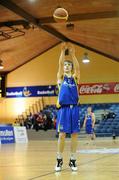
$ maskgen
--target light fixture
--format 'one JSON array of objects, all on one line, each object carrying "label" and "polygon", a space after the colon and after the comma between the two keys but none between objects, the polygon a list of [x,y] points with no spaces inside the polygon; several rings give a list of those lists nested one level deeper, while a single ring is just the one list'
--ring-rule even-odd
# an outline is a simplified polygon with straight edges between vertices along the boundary
[{"label": "light fixture", "polygon": [[4,67],[2,63],[4,62],[0,59],[0,69],[3,69]]},{"label": "light fixture", "polygon": [[89,63],[90,61],[88,57],[88,53],[86,52],[85,51],[84,56],[82,60],[83,63]]},{"label": "light fixture", "polygon": [[37,1],[35,0],[29,0],[31,3]]}]

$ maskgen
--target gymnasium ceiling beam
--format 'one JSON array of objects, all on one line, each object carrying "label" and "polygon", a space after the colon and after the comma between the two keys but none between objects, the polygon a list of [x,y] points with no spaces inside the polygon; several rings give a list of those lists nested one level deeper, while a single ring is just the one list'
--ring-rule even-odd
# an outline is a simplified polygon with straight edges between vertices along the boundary
[{"label": "gymnasium ceiling beam", "polygon": [[[10,0],[0,0],[0,4],[12,11],[18,15],[19,15],[29,22],[30,23],[32,23],[37,26],[41,28],[54,36],[63,41],[69,41],[84,48],[88,49],[102,55],[112,59],[119,62],[119,58],[112,56],[108,54],[95,49],[96,48],[92,48],[80,43],[81,42],[77,42],[70,39],[64,36],[64,35],[57,31],[53,28],[51,26],[43,25],[41,24],[40,20],[34,17],[30,14],[25,11]],[[112,15],[110,12],[110,16],[115,16],[117,17],[119,15],[117,11],[114,13],[113,11]],[[99,15],[100,15],[103,19],[105,15],[108,15],[103,12],[102,17],[101,14],[99,14],[98,13],[97,18],[99,18]],[[93,19],[95,19],[94,13],[91,14],[94,14],[90,16],[90,20],[93,16]],[[79,18],[76,14],[74,18],[75,19]],[[84,18],[83,16],[84,20],[87,16],[87,13]]]},{"label": "gymnasium ceiling beam", "polygon": [[[80,14],[82,13],[74,14],[70,14],[68,19],[69,23],[71,21],[76,21],[89,20],[94,19],[94,20],[98,19],[107,18],[115,18],[117,17],[118,19],[119,15],[119,11],[106,11],[102,12],[88,13],[82,14],[84,13]],[[40,22],[43,23],[55,23],[55,21],[53,17],[42,17],[41,19],[40,17]]]},{"label": "gymnasium ceiling beam", "polygon": [[25,20],[16,20],[12,21],[0,22],[0,27],[9,26],[7,27],[12,26],[14,26],[17,25],[15,26],[19,25],[23,25],[25,27],[29,25],[29,22]]}]

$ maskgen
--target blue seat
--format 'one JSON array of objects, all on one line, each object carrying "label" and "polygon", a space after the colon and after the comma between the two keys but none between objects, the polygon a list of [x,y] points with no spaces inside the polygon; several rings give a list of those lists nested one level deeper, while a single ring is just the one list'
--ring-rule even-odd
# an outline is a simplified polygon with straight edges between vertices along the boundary
[{"label": "blue seat", "polygon": [[115,129],[119,129],[119,123],[116,127],[115,125]]},{"label": "blue seat", "polygon": [[100,130],[101,133],[105,133],[105,129],[103,128],[101,129]]},{"label": "blue seat", "polygon": [[111,125],[113,123],[110,121],[105,122],[106,125]]},{"label": "blue seat", "polygon": [[113,122],[112,126],[113,125],[115,126],[119,125],[119,122]]},{"label": "blue seat", "polygon": [[96,133],[100,133],[100,129],[96,129],[95,131]]},{"label": "blue seat", "polygon": [[112,133],[113,132],[112,128],[108,128],[107,131],[107,133]]},{"label": "blue seat", "polygon": [[107,129],[113,127],[110,125],[105,125],[104,128]]}]

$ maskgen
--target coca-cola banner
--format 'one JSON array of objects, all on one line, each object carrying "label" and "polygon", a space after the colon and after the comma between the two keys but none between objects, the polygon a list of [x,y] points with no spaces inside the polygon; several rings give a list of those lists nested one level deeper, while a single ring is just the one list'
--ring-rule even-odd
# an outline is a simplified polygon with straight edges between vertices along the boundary
[{"label": "coca-cola banner", "polygon": [[111,83],[96,83],[80,84],[79,87],[79,94],[82,95],[89,95],[104,94],[115,94],[119,93],[119,82],[113,82]]}]

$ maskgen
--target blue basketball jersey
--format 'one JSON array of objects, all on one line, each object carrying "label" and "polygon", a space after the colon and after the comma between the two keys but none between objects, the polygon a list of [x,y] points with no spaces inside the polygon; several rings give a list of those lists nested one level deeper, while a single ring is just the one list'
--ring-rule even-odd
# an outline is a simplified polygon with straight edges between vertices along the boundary
[{"label": "blue basketball jersey", "polygon": [[92,114],[90,114],[88,115],[87,113],[86,117],[87,121],[86,119],[86,133],[89,134],[93,134],[93,129],[92,125],[93,123],[92,118]]},{"label": "blue basketball jersey", "polygon": [[77,84],[74,78],[75,77],[70,77],[64,76],[64,78],[60,86],[58,100],[60,102],[57,102],[61,105],[71,105],[69,104],[73,105],[76,104],[74,105],[78,104],[79,97],[78,94],[78,89]]},{"label": "blue basketball jersey", "polygon": [[92,115],[90,114],[89,116],[87,113],[86,118],[87,118],[86,122],[86,126],[92,126]]}]

